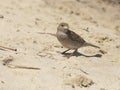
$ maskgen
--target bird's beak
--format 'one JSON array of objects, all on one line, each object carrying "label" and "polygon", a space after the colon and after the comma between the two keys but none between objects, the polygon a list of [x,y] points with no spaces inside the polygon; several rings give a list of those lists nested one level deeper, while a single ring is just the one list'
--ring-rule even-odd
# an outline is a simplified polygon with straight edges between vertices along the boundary
[{"label": "bird's beak", "polygon": [[67,28],[68,30],[68,26],[67,26],[62,27],[66,30]]}]

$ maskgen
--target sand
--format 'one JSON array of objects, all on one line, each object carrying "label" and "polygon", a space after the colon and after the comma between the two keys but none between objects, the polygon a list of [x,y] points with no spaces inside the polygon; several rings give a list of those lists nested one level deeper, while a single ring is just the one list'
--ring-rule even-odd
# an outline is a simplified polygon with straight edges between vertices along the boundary
[{"label": "sand", "polygon": [[[1,35],[0,42],[0,56],[0,90],[120,90],[120,0],[0,0],[0,37]],[[79,52],[85,55],[92,56],[90,57],[86,57],[82,55],[67,57],[60,53],[67,49],[63,47],[58,41],[56,37],[48,34],[39,34],[42,33],[50,33],[55,34],[58,26],[62,22],[69,23],[70,29],[77,33],[87,41],[93,44],[97,45],[101,47],[101,49],[97,49],[92,47],[88,47],[80,48]],[[101,57],[97,57],[96,53],[102,56]],[[15,48],[18,51],[14,51]],[[68,52],[72,53],[73,51]]]}]

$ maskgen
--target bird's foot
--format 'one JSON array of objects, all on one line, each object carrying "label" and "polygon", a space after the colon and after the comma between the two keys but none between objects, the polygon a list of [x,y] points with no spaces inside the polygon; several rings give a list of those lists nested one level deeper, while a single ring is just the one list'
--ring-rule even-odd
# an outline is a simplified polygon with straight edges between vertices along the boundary
[{"label": "bird's foot", "polygon": [[70,50],[71,49],[68,49],[64,51],[60,54],[65,54],[66,52]]}]

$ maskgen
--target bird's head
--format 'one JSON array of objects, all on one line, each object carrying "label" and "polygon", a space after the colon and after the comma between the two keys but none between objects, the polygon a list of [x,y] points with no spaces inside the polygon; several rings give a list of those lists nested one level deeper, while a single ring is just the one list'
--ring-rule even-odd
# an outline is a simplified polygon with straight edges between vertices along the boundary
[{"label": "bird's head", "polygon": [[60,31],[68,30],[69,29],[69,25],[66,23],[60,23],[58,27],[57,26],[57,30],[62,30]]}]

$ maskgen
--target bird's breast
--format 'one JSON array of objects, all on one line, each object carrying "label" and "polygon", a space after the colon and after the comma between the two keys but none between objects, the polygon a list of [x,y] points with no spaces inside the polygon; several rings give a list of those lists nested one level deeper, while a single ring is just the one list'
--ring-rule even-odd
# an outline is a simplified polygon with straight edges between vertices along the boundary
[{"label": "bird's breast", "polygon": [[61,40],[62,38],[62,40],[67,38],[67,34],[63,32],[57,32],[57,35],[56,33],[58,40]]},{"label": "bird's breast", "polygon": [[72,49],[78,48],[78,44],[77,46],[76,43],[70,39],[66,33],[62,32],[57,32],[56,36],[57,34],[57,38],[64,47]]}]

